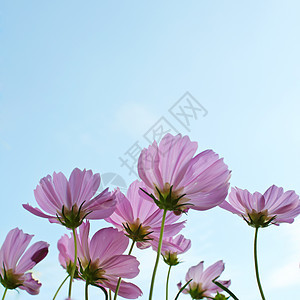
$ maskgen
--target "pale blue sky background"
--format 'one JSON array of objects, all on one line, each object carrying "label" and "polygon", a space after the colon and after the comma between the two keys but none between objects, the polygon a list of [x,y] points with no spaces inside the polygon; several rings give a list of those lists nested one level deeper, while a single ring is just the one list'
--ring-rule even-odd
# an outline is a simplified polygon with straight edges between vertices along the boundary
[{"label": "pale blue sky background", "polygon": [[[299,132],[300,84],[299,1],[273,1],[142,1],[32,1],[2,1],[0,9],[0,65],[1,69],[0,128],[1,204],[1,244],[10,229],[17,226],[35,235],[34,241],[45,240],[51,244],[49,256],[35,269],[36,276],[44,283],[40,295],[35,299],[50,299],[65,274],[58,264],[56,242],[67,230],[44,219],[33,216],[22,208],[21,203],[35,204],[33,190],[41,177],[60,170],[68,175],[74,167],[90,168],[95,172],[120,174],[128,184],[135,179],[121,163],[119,159],[138,140],[143,147],[148,144],[142,135],[163,115],[180,131],[199,143],[199,151],[210,148],[220,154],[232,171],[231,185],[264,192],[272,183],[300,192],[299,159],[300,141]],[[190,212],[184,233],[192,242],[192,248],[182,259],[186,261],[173,270],[170,296],[175,296],[177,282],[183,279],[188,268],[204,259],[206,266],[222,258],[227,265],[222,279],[232,279],[232,290],[243,300],[255,300],[259,298],[255,282],[252,258],[253,229],[236,216],[217,208],[206,212]],[[295,299],[299,293],[300,279],[300,219],[293,224],[264,229],[259,236],[259,254],[262,282],[268,300]],[[191,122],[190,133],[172,117],[168,110],[188,90],[208,111],[207,115]],[[144,291],[143,299],[147,299],[154,255],[150,250],[134,251],[141,260],[141,274],[135,281]],[[166,266],[161,263],[154,299],[163,299]],[[11,291],[6,299],[32,299],[24,292],[18,293]],[[75,299],[83,300],[83,285],[76,283]],[[91,288],[91,299],[101,299],[101,295]],[[95,221],[92,225],[94,231],[107,224]],[[65,289],[57,299],[64,299]]]}]

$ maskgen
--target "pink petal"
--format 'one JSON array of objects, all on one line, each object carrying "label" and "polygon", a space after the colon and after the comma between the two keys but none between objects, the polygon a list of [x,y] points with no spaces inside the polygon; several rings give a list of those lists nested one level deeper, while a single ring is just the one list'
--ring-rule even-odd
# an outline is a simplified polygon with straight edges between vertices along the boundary
[{"label": "pink petal", "polygon": [[[61,208],[64,203],[57,193],[55,189],[52,177],[49,175],[47,175],[47,176],[41,179],[40,182],[40,187],[42,188],[40,198],[41,196],[41,201],[47,202],[51,202],[53,205],[59,209],[61,209]],[[42,194],[43,191],[44,197]],[[37,201],[39,200],[37,199],[36,199]]]},{"label": "pink petal", "polygon": [[130,255],[116,255],[109,258],[102,262],[101,266],[105,271],[108,275],[113,276],[125,278],[132,278],[136,277],[139,273],[139,263],[135,257]]},{"label": "pink petal", "polygon": [[104,261],[109,258],[115,255],[119,255],[124,253],[127,248],[129,240],[126,236],[124,236],[123,232],[119,232],[117,229],[111,228],[105,228],[96,232],[92,238],[90,244],[90,256],[93,262],[98,258]]},{"label": "pink petal", "polygon": [[121,190],[117,190],[116,195],[117,204],[114,212],[110,217],[106,218],[106,221],[118,226],[123,229],[122,223],[127,222],[131,223],[134,221],[132,207],[129,201],[125,196],[124,194],[119,191]]},{"label": "pink petal", "polygon": [[59,198],[61,203],[68,209],[71,209],[73,205],[71,195],[71,193],[68,180],[67,179],[64,174],[60,172],[58,173],[54,172],[53,175],[53,183],[57,194]]},{"label": "pink petal", "polygon": [[202,260],[200,263],[195,266],[192,266],[188,271],[185,278],[187,282],[191,279],[196,282],[200,282],[202,277],[203,270],[203,266],[204,262]]},{"label": "pink petal", "polygon": [[[165,225],[164,230],[164,236],[167,237],[174,236],[180,232],[185,226],[185,221],[182,222],[173,224],[169,224]],[[153,235],[159,236],[160,234],[160,226],[158,227],[153,227],[152,230],[154,230]]]},{"label": "pink petal", "polygon": [[61,206],[59,202],[57,201],[51,196],[49,196],[48,198],[43,189],[40,185],[37,185],[36,189],[34,191],[34,195],[37,202],[40,207],[46,212],[50,214],[56,214],[58,208],[59,209]]},{"label": "pink petal", "polygon": [[20,289],[25,290],[30,294],[32,295],[36,295],[40,293],[39,292],[41,285],[37,280],[33,279],[32,274],[30,273],[24,274],[25,280],[21,286],[19,286]]},{"label": "pink petal", "polygon": [[61,265],[65,268],[66,268],[70,261],[74,261],[74,240],[69,237],[68,235],[63,235],[59,240],[57,244],[57,247],[59,251],[59,261]]},{"label": "pink petal", "polygon": [[[141,296],[142,294],[142,292],[139,287],[131,283],[122,280],[121,283],[119,290],[118,295],[127,299],[135,299]],[[114,278],[108,278],[110,279],[106,282],[105,283],[106,286],[114,292],[115,292],[117,284],[117,280],[112,279]]]},{"label": "pink petal", "polygon": [[52,220],[53,221],[57,219],[58,218],[48,215],[44,214],[40,209],[36,208],[34,208],[28,204],[23,204],[22,206],[27,210],[33,214],[40,217],[47,218],[50,220],[48,221]]},{"label": "pink petal", "polygon": [[242,213],[245,213],[243,212],[242,212],[233,207],[232,205],[225,201],[224,201],[218,206],[220,207],[235,214],[239,214],[238,215]]},{"label": "pink petal", "polygon": [[87,215],[86,219],[103,219],[109,217],[114,211],[117,203],[115,198],[115,194],[113,193],[108,192],[108,189],[106,189],[103,191],[98,195],[90,201],[86,202],[83,206],[83,210],[90,212],[91,210],[91,213]]},{"label": "pink petal", "polygon": [[221,204],[224,200],[226,198],[229,186],[229,182],[228,184],[218,187],[213,190],[209,192],[205,193],[202,191],[189,195],[190,199],[189,198],[188,203],[192,203],[192,205],[191,206],[187,205],[187,207],[197,210],[201,211],[210,209]]},{"label": "pink petal", "polygon": [[146,194],[139,189],[141,188],[147,191],[147,188],[145,184],[136,180],[129,187],[127,193],[127,197],[132,207],[133,214],[133,218],[135,219],[139,218],[142,223],[149,223],[149,221],[146,222],[146,221],[158,208],[151,198],[151,201],[145,201],[144,195],[141,196],[140,191],[144,194]]},{"label": "pink petal", "polygon": [[136,244],[137,248],[141,249],[141,250],[149,248],[152,244],[152,241],[145,241],[143,242],[137,242]]},{"label": "pink petal", "polygon": [[21,256],[22,255],[29,244],[33,236],[33,235],[26,234],[21,230],[17,228],[15,228],[10,231],[7,235],[5,240],[0,250],[3,261],[0,262],[2,267],[3,264],[7,270],[10,269],[15,269],[17,263]]},{"label": "pink petal", "polygon": [[41,241],[34,244],[30,247],[28,249],[24,254],[20,260],[17,266],[16,271],[18,273],[23,273],[31,269],[38,263],[45,258],[48,253],[49,244],[45,242]]},{"label": "pink petal", "polygon": [[181,134],[174,136],[170,134],[166,134],[161,141],[159,145],[160,163],[159,165],[163,181],[174,185],[174,189],[176,189],[177,185],[181,180],[185,173],[189,165],[188,163],[192,158],[196,151],[198,146],[196,142],[191,142],[188,136],[181,137]]},{"label": "pink petal", "polygon": [[272,186],[268,188],[264,194],[264,197],[266,201],[266,208],[269,209],[275,204],[276,206],[277,199],[281,197],[283,194],[283,188],[280,188],[274,185],[272,185]]},{"label": "pink petal", "polygon": [[207,289],[211,287],[211,285],[215,285],[211,281],[217,277],[219,277],[224,270],[225,267],[223,261],[221,260],[215,263],[207,268],[203,273],[202,277],[204,278],[202,280],[203,284],[203,288],[207,288]]},{"label": "pink petal", "polygon": [[95,194],[99,187],[100,183],[100,175],[99,173],[93,174],[91,170],[85,170],[85,168],[82,172],[79,168],[75,168],[71,174],[70,177],[70,187],[74,203],[78,203],[79,205],[85,201],[89,201]]},{"label": "pink petal", "polygon": [[[180,290],[182,288],[182,284],[180,281],[177,285],[178,289]],[[186,288],[181,292],[184,294],[188,294],[188,289]]]},{"label": "pink petal", "polygon": [[[215,284],[212,283],[211,288],[210,286],[209,291],[210,293],[206,296],[211,296],[211,295],[216,293],[217,292],[222,292],[223,290]],[[223,281],[225,280],[217,280],[217,282],[221,283],[223,286],[228,287],[230,286],[231,282],[231,280]]]},{"label": "pink petal", "polygon": [[159,168],[159,153],[158,149],[157,144],[155,141],[153,144],[148,147],[148,149],[143,149],[139,157],[138,162],[138,172],[140,177],[147,186],[153,189],[157,186],[161,189],[163,188],[163,182],[161,174]]},{"label": "pink petal", "polygon": [[185,193],[194,193],[200,190],[208,191],[220,185],[224,185],[224,183],[227,183],[230,177],[230,173],[227,166],[223,161],[223,159],[219,159],[219,156],[211,150],[206,150],[195,157],[190,161],[189,167],[185,175],[179,185],[185,187]]}]

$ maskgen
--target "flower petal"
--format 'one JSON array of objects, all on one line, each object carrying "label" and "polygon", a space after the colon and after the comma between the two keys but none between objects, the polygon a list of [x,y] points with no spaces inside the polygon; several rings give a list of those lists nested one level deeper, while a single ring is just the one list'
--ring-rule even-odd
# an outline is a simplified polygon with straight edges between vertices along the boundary
[{"label": "flower petal", "polygon": [[39,292],[41,285],[38,281],[33,278],[31,273],[27,273],[24,275],[25,279],[22,285],[18,287],[21,288],[19,289],[26,290],[29,294],[33,295],[35,295],[39,294]]},{"label": "flower petal", "polygon": [[117,229],[111,228],[105,228],[100,230],[95,233],[91,240],[90,245],[90,257],[92,261],[93,261],[99,258],[101,261],[105,261],[106,259],[110,258],[115,255],[119,255],[124,253],[127,248],[129,240],[126,236],[124,236],[123,232],[119,232]]},{"label": "flower petal", "polygon": [[49,244],[45,242],[41,241],[34,244],[30,247],[28,249],[24,254],[20,260],[17,266],[16,271],[18,273],[23,273],[31,269],[38,263],[45,258],[48,253]]},{"label": "flower petal", "polygon": [[33,236],[33,235],[26,234],[21,230],[17,228],[14,229],[13,229],[8,233],[0,251],[1,252],[0,256],[1,258],[0,265],[1,263],[0,267],[1,269],[4,264],[6,270],[11,269],[15,269],[18,261],[25,250],[29,244]]},{"label": "flower petal", "polygon": [[78,203],[78,207],[79,206],[85,201],[89,201],[95,194],[99,187],[100,183],[100,175],[99,173],[93,174],[91,170],[87,170],[87,172],[85,168],[82,172],[80,169],[76,168],[71,172],[69,183],[70,181],[70,188],[72,196],[73,204]]},{"label": "flower petal", "polygon": [[[143,294],[140,288],[137,286],[131,283],[122,280],[120,285],[118,295],[125,298],[126,299],[135,299],[139,297]],[[109,278],[109,279],[106,283],[105,281],[105,286],[115,292],[117,284],[117,280],[113,278]]]},{"label": "flower petal", "polygon": [[136,277],[139,273],[139,269],[138,267],[140,263],[138,261],[134,256],[128,255],[115,255],[102,262],[101,266],[105,271],[108,275],[112,276],[125,278],[132,278]]}]

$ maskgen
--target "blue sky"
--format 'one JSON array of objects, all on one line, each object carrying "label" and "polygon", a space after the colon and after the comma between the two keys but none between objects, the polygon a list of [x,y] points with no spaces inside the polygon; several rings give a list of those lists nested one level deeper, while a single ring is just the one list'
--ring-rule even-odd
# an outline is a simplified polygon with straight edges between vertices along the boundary
[{"label": "blue sky", "polygon": [[[67,231],[32,215],[22,208],[21,203],[35,204],[33,190],[43,176],[60,170],[68,176],[74,167],[89,168],[95,172],[119,174],[128,184],[136,178],[119,161],[137,140],[142,148],[148,145],[143,135],[163,116],[176,130],[199,142],[199,152],[209,148],[220,154],[232,171],[231,185],[263,192],[272,184],[300,192],[299,158],[300,140],[299,131],[300,85],[299,1],[150,1],[90,1],[86,3],[65,0],[47,2],[35,1],[2,1],[0,31],[0,149],[2,214],[0,242],[10,229],[18,226],[28,233],[35,234],[35,240],[47,240],[51,245],[49,256],[35,269],[43,285],[39,298],[50,299],[65,274],[58,263],[56,244],[59,237]],[[175,294],[175,283],[183,279],[188,268],[202,260],[208,265],[220,259],[227,263],[223,279],[232,279],[232,288],[242,300],[259,299],[254,276],[252,257],[253,230],[238,217],[218,208],[205,212],[190,212],[184,234],[192,240],[192,248],[183,258],[184,262],[172,274],[171,295]],[[268,299],[276,300],[294,298],[298,292],[300,280],[300,224],[298,219],[295,224],[263,229],[259,238],[259,255],[262,281]],[[168,111],[187,91],[208,111],[207,115],[191,121],[189,128],[185,128]],[[141,275],[135,281],[144,291],[143,299],[147,299],[153,252],[136,250],[135,254],[141,259]],[[166,269],[161,263],[161,271],[156,286],[156,297],[162,293]],[[10,292],[7,299],[31,299],[23,293]],[[100,221],[92,224],[94,232],[106,223]],[[77,284],[78,300],[82,298],[82,286]]]}]

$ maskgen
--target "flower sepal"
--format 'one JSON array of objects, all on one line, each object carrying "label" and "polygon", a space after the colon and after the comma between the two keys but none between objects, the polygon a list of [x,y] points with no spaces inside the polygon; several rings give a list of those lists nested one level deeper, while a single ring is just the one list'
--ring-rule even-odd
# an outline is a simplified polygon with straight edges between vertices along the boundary
[{"label": "flower sepal", "polygon": [[189,289],[189,293],[192,299],[203,299],[205,297],[203,289],[198,285],[195,285],[195,287]]},{"label": "flower sepal", "polygon": [[172,211],[177,215],[181,214],[182,212],[186,212],[186,208],[187,204],[189,206],[194,205],[190,203],[180,203],[180,199],[181,199],[187,194],[183,194],[179,196],[175,193],[172,191],[173,187],[173,185],[168,188],[166,192],[161,192],[158,187],[156,187],[157,197],[151,193],[152,194],[148,193],[145,189],[139,188],[154,201],[157,206],[161,209],[169,211]]},{"label": "flower sepal", "polygon": [[171,252],[169,251],[167,252],[162,255],[163,257],[164,262],[168,265],[171,266],[175,266],[179,264],[181,262],[178,260],[177,253],[175,252]]},{"label": "flower sepal", "polygon": [[77,204],[73,205],[71,210],[66,210],[64,204],[62,207],[61,215],[60,217],[57,213],[56,216],[59,222],[64,226],[70,229],[74,229],[80,226],[88,214],[89,215],[92,211],[89,212],[84,214],[82,210],[82,206],[84,205],[85,201],[79,206],[81,207],[77,208]]},{"label": "flower sepal", "polygon": [[248,219],[246,218],[242,215],[243,218],[249,226],[256,228],[262,228],[267,227],[272,224],[273,224],[272,222],[276,219],[276,215],[272,217],[268,216],[268,213],[264,211],[260,212],[256,212],[255,210],[252,210],[252,212],[247,214],[248,218]]},{"label": "flower sepal", "polygon": [[[73,262],[70,261],[66,268],[67,273],[71,276],[72,271],[73,267]],[[76,279],[80,279],[81,277],[79,276],[78,267],[76,266],[73,278]]]},{"label": "flower sepal", "polygon": [[138,218],[137,222],[131,224],[127,223],[122,223],[123,226],[127,234],[124,234],[131,239],[136,242],[143,242],[150,241],[153,239],[148,237],[154,231],[149,231],[150,227],[148,226],[142,226],[142,223],[139,223],[139,219]]},{"label": "flower sepal", "polygon": [[0,281],[3,286],[8,289],[15,289],[22,285],[23,281],[21,279],[20,281],[21,274],[14,274],[12,270],[13,269],[6,270],[4,264],[3,267],[3,278],[0,274]]},{"label": "flower sepal", "polygon": [[80,267],[80,272],[82,279],[84,279],[87,283],[92,285],[97,286],[102,282],[106,280],[108,280],[103,276],[105,273],[105,271],[94,264],[91,263],[91,259],[88,264],[84,269],[81,262],[78,259]]},{"label": "flower sepal", "polygon": [[226,300],[230,298],[225,296],[226,295],[221,294],[220,295],[218,291],[217,294],[214,299],[215,300]]}]

